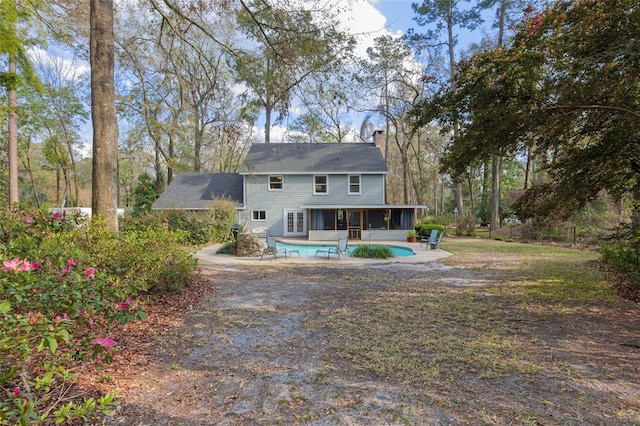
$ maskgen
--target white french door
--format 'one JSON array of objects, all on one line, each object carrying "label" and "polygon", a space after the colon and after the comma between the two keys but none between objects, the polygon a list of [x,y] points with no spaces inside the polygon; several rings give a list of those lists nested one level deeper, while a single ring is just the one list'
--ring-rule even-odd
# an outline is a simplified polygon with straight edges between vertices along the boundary
[{"label": "white french door", "polygon": [[297,237],[306,235],[306,214],[305,210],[284,210],[284,221],[285,223],[284,236]]}]

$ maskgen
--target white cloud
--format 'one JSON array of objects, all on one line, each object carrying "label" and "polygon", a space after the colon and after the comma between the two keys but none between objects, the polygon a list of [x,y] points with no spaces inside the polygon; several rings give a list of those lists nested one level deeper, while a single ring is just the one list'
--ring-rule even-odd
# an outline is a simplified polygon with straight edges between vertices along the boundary
[{"label": "white cloud", "polygon": [[33,47],[29,49],[28,54],[34,63],[53,69],[61,78],[74,83],[78,80],[90,74],[90,66],[85,61],[81,61],[65,56],[65,52],[57,51],[47,51],[37,47]]},{"label": "white cloud", "polygon": [[[366,52],[367,48],[373,46],[374,38],[391,33],[386,29],[387,19],[375,6],[378,2],[377,0],[340,0],[338,3],[340,10],[345,12],[339,14],[343,29],[357,38],[358,42],[356,53],[359,57],[366,57]],[[398,37],[401,33],[392,34]]]}]

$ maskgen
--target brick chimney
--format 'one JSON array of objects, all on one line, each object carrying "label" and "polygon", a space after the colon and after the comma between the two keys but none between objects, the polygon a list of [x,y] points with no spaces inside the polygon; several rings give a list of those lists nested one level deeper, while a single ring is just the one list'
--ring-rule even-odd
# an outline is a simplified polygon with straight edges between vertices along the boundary
[{"label": "brick chimney", "polygon": [[385,151],[386,153],[386,141],[385,134],[384,130],[375,130],[373,133],[373,140],[375,144],[380,150],[384,159],[386,160]]}]

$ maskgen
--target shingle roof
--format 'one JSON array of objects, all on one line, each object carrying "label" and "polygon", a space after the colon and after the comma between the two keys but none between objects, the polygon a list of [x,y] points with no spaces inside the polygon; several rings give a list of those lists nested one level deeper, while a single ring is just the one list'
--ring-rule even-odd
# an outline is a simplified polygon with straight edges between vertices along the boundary
[{"label": "shingle roof", "polygon": [[153,204],[151,209],[204,209],[213,207],[213,200],[217,198],[226,198],[239,204],[243,204],[243,179],[241,175],[237,173],[183,173],[176,176],[165,190]]},{"label": "shingle roof", "polygon": [[374,143],[328,143],[272,144],[259,143],[251,145],[240,174],[290,173],[387,173],[387,167],[379,148]]}]

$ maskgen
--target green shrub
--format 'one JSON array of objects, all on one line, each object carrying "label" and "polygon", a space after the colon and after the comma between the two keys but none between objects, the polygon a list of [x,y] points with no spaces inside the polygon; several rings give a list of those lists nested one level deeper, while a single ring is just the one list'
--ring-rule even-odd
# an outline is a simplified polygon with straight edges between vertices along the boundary
[{"label": "green shrub", "polygon": [[415,228],[417,232],[419,237],[429,237],[433,229],[434,230],[435,229],[442,232],[445,232],[445,226],[432,223],[418,223]]},{"label": "green shrub", "polygon": [[231,229],[236,222],[237,218],[235,204],[227,200],[214,200],[211,209],[194,211],[184,210],[173,210],[153,211],[138,216],[126,215],[120,221],[121,229],[132,228],[145,228],[149,226],[167,225],[169,230],[176,231],[183,231],[187,232],[185,242],[189,244],[199,246],[215,242],[222,242],[229,239]]},{"label": "green shrub", "polygon": [[435,216],[435,215],[426,216],[420,219],[420,223],[429,223],[444,226],[448,226],[454,222],[454,215],[449,213],[450,214],[439,215]]},{"label": "green shrub", "polygon": [[461,236],[473,236],[476,226],[476,219],[472,216],[467,215],[465,216],[459,216],[456,221],[456,235]]},{"label": "green shrub", "polygon": [[93,231],[94,235],[88,237],[89,244],[86,248],[93,259],[103,263],[108,270],[122,280],[135,286],[139,291],[160,292],[171,292],[180,290],[193,280],[193,275],[196,265],[196,261],[184,247],[187,236],[187,232],[171,231],[165,226],[150,226],[145,228],[131,228],[123,230],[116,234],[105,232],[99,229]]},{"label": "green shrub", "polygon": [[234,241],[229,241],[225,243],[215,252],[218,254],[230,254],[232,250],[235,243]]},{"label": "green shrub", "polygon": [[82,363],[92,365],[97,362],[109,362],[116,343],[111,336],[113,328],[145,317],[136,300],[138,291],[89,259],[88,253],[74,244],[80,230],[88,229],[88,225],[78,227],[77,217],[42,211],[36,212],[13,209],[1,212],[3,243],[0,249],[3,259],[0,271],[0,316],[3,320],[0,329],[0,387],[5,391],[0,397],[0,423],[5,424],[48,424],[52,421],[72,423],[78,419],[86,423],[112,411],[115,404],[112,393],[101,398],[68,401],[58,397],[74,385],[77,370],[83,368]]},{"label": "green shrub", "polygon": [[155,200],[157,199],[158,195],[155,188],[155,180],[147,173],[142,173],[138,178],[138,184],[134,187],[133,192],[134,196],[133,215],[137,216],[151,211],[151,207]]},{"label": "green shrub", "polygon": [[[640,283],[640,252],[637,245],[632,244],[632,240],[628,239],[629,240],[619,240],[615,242],[606,244],[602,246],[602,260],[608,265],[617,270],[634,278],[632,282]],[[635,285],[640,286],[640,284]]]},{"label": "green shrub", "polygon": [[390,247],[382,245],[358,245],[352,250],[351,254],[353,257],[366,258],[387,259],[385,258],[395,257]]}]

